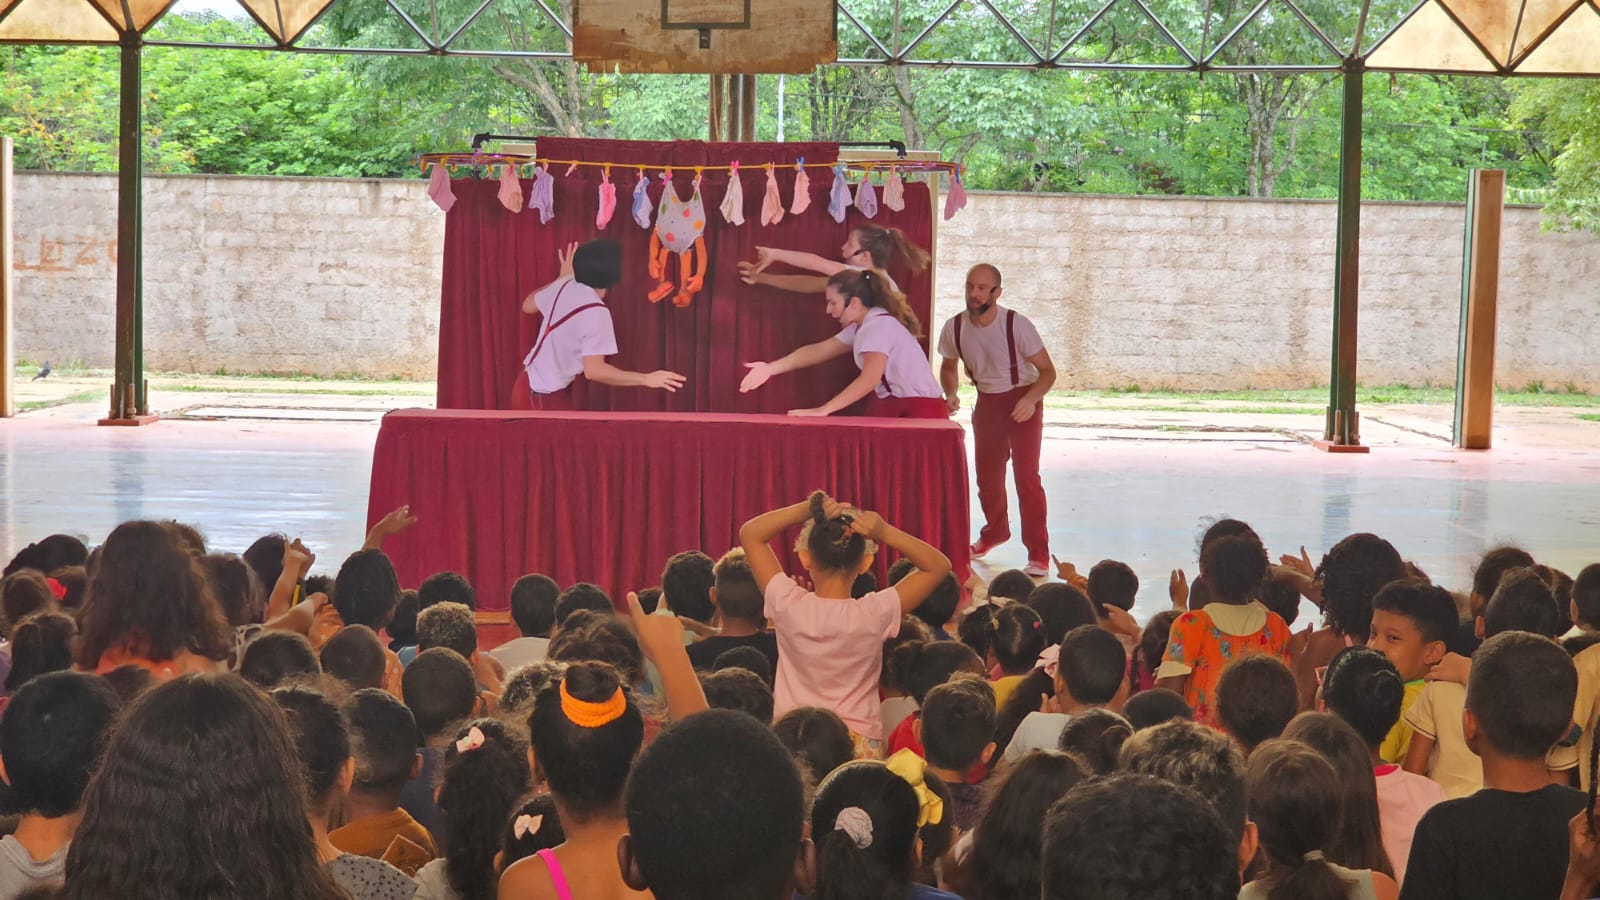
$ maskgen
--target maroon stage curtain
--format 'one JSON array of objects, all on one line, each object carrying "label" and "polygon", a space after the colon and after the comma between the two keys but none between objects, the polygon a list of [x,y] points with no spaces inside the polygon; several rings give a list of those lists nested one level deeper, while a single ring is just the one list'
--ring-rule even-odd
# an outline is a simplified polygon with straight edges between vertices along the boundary
[{"label": "maroon stage curtain", "polygon": [[[627,591],[656,585],[667,558],[682,550],[701,549],[714,557],[736,544],[738,527],[758,513],[801,500],[816,487],[868,509],[946,552],[963,583],[968,575],[969,522],[964,431],[950,420],[800,419],[781,416],[399,410],[385,417],[377,440],[369,501],[370,522],[404,502],[419,521],[385,543],[404,586],[415,586],[434,571],[458,570],[476,587],[481,610],[507,609],[511,584],[525,572],[542,572],[565,586],[581,580],[599,583],[619,602]],[[802,572],[792,551],[797,529],[775,542],[788,572]],[[893,553],[880,553],[875,568],[882,583]]]},{"label": "maroon stage curtain", "polygon": [[[740,283],[736,262],[754,259],[756,245],[807,251],[835,260],[850,230],[862,224],[899,227],[918,245],[927,248],[933,239],[929,189],[921,180],[906,183],[906,208],[898,214],[883,207],[872,221],[851,207],[844,223],[835,223],[826,211],[832,172],[809,168],[811,208],[768,228],[759,224],[767,161],[780,164],[778,178],[785,208],[793,201],[794,161],[834,162],[838,148],[831,144],[709,144],[701,142],[639,142],[546,138],[537,143],[540,158],[618,162],[646,166],[653,217],[661,195],[660,167],[741,164],[745,225],[729,225],[719,211],[730,173],[705,171],[700,189],[707,213],[705,235],[709,264],[706,286],[684,310],[645,298],[656,283],[648,275],[649,234],[631,218],[631,199],[639,169],[618,166],[610,171],[619,198],[616,213],[604,232],[595,229],[600,168],[552,166],[555,217],[543,226],[532,209],[513,215],[497,201],[498,180],[454,179],[457,202],[446,217],[437,403],[441,409],[508,409],[512,386],[539,327],[539,317],[520,314],[522,298],[556,277],[558,247],[599,236],[619,240],[625,252],[625,280],[608,294],[618,338],[617,366],[634,370],[672,369],[689,377],[679,393],[587,385],[584,404],[587,409],[690,412],[775,412],[821,405],[857,374],[848,357],[812,370],[778,377],[750,395],[737,393],[745,362],[769,360],[835,333],[838,325],[823,312],[823,299]],[[931,273],[893,272],[925,326],[931,330]],[[680,198],[690,198],[693,172],[678,171],[673,180]]]}]

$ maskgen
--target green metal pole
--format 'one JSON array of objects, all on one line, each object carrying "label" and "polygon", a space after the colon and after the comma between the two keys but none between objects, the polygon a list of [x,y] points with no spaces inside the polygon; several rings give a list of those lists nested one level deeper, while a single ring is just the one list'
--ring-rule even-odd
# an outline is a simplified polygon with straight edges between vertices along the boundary
[{"label": "green metal pole", "polygon": [[142,101],[141,66],[142,36],[136,32],[126,32],[121,36],[120,63],[120,97],[118,175],[118,244],[116,285],[115,370],[110,418],[124,420],[145,412],[143,380],[141,244],[142,232]]},{"label": "green metal pole", "polygon": [[1364,65],[1359,61],[1349,60],[1344,68],[1336,248],[1336,275],[1329,405],[1324,438],[1336,445],[1359,445],[1359,429],[1356,410],[1357,332],[1359,297],[1359,256]]}]

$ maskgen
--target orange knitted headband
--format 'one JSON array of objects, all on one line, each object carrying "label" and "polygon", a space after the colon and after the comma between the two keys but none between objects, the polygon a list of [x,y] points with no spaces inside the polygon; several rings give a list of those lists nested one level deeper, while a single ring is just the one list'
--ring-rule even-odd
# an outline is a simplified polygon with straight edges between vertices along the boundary
[{"label": "orange knitted headband", "polygon": [[623,715],[627,707],[626,697],[620,685],[610,698],[601,702],[584,701],[571,696],[563,679],[560,685],[561,708],[565,716],[574,724],[583,728],[600,728],[615,721]]}]

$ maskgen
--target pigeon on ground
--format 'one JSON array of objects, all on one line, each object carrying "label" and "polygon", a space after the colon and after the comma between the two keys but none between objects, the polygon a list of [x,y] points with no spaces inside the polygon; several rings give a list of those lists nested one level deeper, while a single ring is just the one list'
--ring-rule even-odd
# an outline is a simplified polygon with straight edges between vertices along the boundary
[{"label": "pigeon on ground", "polygon": [[53,373],[50,361],[46,360],[41,368],[31,381],[37,381],[46,378]]}]

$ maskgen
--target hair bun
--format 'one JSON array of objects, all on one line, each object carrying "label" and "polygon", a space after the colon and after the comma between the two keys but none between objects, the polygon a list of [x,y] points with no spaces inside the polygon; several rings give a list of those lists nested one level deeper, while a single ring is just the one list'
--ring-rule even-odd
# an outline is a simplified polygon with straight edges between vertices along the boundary
[{"label": "hair bun", "polygon": [[578,700],[594,703],[603,702],[610,699],[622,685],[621,676],[613,666],[604,662],[589,661],[570,663],[562,679],[568,693]]},{"label": "hair bun", "polygon": [[1365,690],[1373,700],[1385,704],[1392,702],[1397,698],[1403,698],[1405,686],[1399,674],[1391,669],[1383,668],[1372,672],[1370,677],[1365,680]]},{"label": "hair bun", "polygon": [[825,506],[826,494],[821,490],[815,490],[808,498],[810,513],[814,521],[820,524],[828,521],[825,511]]}]

